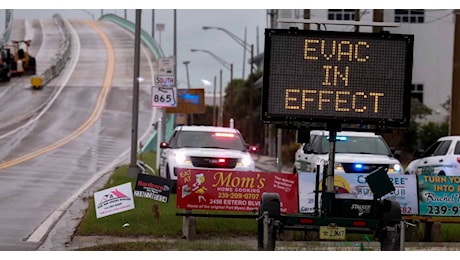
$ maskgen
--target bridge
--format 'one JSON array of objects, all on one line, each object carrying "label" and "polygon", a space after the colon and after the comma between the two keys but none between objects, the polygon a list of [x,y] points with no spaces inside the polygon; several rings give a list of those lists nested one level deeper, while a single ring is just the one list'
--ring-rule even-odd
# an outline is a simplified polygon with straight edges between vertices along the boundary
[{"label": "bridge", "polygon": [[[58,14],[45,19],[10,19],[3,40],[31,40],[29,52],[36,57],[37,67],[36,76],[43,77],[44,87],[38,91],[31,87],[31,76],[12,77],[9,82],[0,82],[0,206],[2,214],[0,221],[0,250],[36,250],[46,237],[50,229],[68,207],[78,198],[89,197],[103,178],[107,179],[115,168],[128,163],[131,150],[134,65],[134,24],[118,16],[109,14],[103,16],[98,20],[64,19]],[[164,56],[162,50],[148,34],[141,32],[140,77],[145,80],[139,83],[138,142],[156,143],[156,131],[153,126],[163,114],[151,105],[151,88],[154,76],[158,70],[157,60]]]}]

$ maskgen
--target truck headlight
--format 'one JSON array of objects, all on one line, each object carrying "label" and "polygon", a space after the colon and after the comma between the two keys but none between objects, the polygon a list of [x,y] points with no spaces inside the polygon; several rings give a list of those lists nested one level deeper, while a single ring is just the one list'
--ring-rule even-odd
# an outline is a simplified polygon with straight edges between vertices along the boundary
[{"label": "truck headlight", "polygon": [[185,154],[181,152],[177,152],[174,157],[175,162],[178,164],[187,164],[191,163],[190,159]]},{"label": "truck headlight", "polygon": [[402,166],[399,164],[390,164],[389,166],[388,173],[401,173],[402,171]]}]

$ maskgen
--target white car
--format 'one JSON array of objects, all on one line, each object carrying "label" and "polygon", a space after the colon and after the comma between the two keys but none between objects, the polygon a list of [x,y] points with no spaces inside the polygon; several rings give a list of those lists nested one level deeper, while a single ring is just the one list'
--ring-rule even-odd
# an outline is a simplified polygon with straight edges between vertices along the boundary
[{"label": "white car", "polygon": [[[403,174],[403,169],[401,164],[398,159],[400,152],[390,148],[382,136],[369,132],[342,131],[337,133],[337,137],[335,142],[334,173],[370,173],[383,166],[389,173]],[[295,160],[293,173],[304,172],[316,172],[317,166],[320,165],[320,172],[322,173],[323,165],[328,164],[329,158],[329,132],[322,130],[312,130],[310,133],[310,142],[302,144],[295,154]]]},{"label": "white car", "polygon": [[161,177],[169,179],[173,181],[173,192],[176,192],[177,182],[177,168],[216,169],[222,169],[240,171],[256,171],[255,163],[252,157],[251,152],[257,152],[256,146],[249,146],[244,140],[239,130],[233,128],[209,126],[179,126],[174,129],[173,133],[168,142],[162,142],[159,147],[162,148],[159,165]]},{"label": "white car", "polygon": [[440,138],[425,150],[420,150],[415,153],[416,159],[410,162],[405,171],[406,174],[431,174],[445,176],[460,176],[460,136],[446,136]]}]

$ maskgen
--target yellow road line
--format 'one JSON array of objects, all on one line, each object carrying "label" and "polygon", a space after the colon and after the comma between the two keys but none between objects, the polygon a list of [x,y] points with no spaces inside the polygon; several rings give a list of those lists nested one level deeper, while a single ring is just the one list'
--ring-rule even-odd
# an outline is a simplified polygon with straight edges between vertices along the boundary
[{"label": "yellow road line", "polygon": [[114,76],[115,60],[114,51],[110,41],[104,33],[97,27],[93,21],[86,21],[98,34],[104,42],[107,52],[107,65],[102,88],[97,100],[96,105],[88,119],[77,129],[71,134],[52,144],[25,155],[0,164],[0,170],[5,169],[35,158],[47,153],[64,145],[75,139],[85,132],[94,125],[101,115],[104,109],[107,97],[112,84],[113,74]]}]

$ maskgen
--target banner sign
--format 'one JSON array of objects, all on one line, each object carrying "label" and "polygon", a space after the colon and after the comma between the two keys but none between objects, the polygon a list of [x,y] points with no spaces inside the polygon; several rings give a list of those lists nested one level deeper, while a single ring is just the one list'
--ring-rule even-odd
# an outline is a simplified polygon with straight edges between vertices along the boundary
[{"label": "banner sign", "polygon": [[138,174],[135,188],[134,192],[134,196],[139,197],[148,198],[157,201],[164,202],[164,203],[168,202],[169,197],[172,185],[171,180],[157,176],[145,174]]},{"label": "banner sign", "polygon": [[298,188],[297,175],[288,173],[245,172],[241,171],[219,170],[185,169],[178,169],[177,190],[177,208],[195,210],[211,210],[244,211],[250,212],[259,210],[260,200],[264,192],[274,192],[279,193],[280,197],[281,213],[298,213]]},{"label": "banner sign", "polygon": [[99,218],[122,212],[134,209],[134,202],[131,184],[130,182],[123,184],[100,191],[94,193],[94,198],[96,213],[96,217]]},{"label": "banner sign", "polygon": [[[395,187],[395,191],[383,196],[383,198],[392,198],[399,202],[401,206],[401,213],[407,215],[415,215],[419,213],[417,193],[417,179],[415,175],[389,174],[390,179]],[[334,182],[335,190],[337,190],[336,198],[366,200],[373,200],[373,194],[365,178],[369,174],[334,174]],[[316,174],[311,172],[298,172],[299,192],[299,213],[313,213],[315,204],[315,188]],[[322,180],[320,176],[319,183],[319,190],[322,190],[321,184]],[[320,207],[321,203],[320,202],[321,194],[319,194],[318,199],[319,199],[318,206]]]},{"label": "banner sign", "polygon": [[460,176],[438,176],[421,174],[417,176],[419,185],[419,199],[420,215],[431,216],[460,216]]}]

